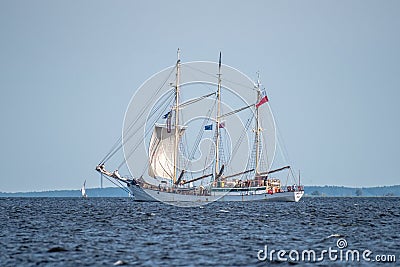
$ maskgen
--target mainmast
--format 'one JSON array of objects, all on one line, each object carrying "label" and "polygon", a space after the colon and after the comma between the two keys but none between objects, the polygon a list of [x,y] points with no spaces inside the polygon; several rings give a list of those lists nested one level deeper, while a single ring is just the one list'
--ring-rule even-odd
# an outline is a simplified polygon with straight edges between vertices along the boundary
[{"label": "mainmast", "polygon": [[[255,130],[254,128],[255,134],[255,144],[256,148],[255,163],[255,175],[257,176],[259,173],[259,151],[260,135],[261,127],[260,129],[259,116],[259,109],[256,105],[256,110],[255,117],[256,115]],[[261,99],[261,92],[260,85],[261,87],[260,79],[260,75],[258,72],[257,83],[257,87],[256,85],[257,93],[257,104]]]},{"label": "mainmast", "polygon": [[179,88],[180,68],[180,49],[178,48],[177,52],[176,73],[175,97],[175,137],[174,158],[173,179],[173,183],[175,184],[177,177],[178,156],[178,152],[179,144],[178,145],[179,139]]},{"label": "mainmast", "polygon": [[221,105],[221,53],[220,51],[219,60],[218,79],[217,99],[217,104],[216,123],[216,135],[215,154],[215,179],[218,175],[219,171],[219,137],[220,139],[219,133],[220,121]]}]

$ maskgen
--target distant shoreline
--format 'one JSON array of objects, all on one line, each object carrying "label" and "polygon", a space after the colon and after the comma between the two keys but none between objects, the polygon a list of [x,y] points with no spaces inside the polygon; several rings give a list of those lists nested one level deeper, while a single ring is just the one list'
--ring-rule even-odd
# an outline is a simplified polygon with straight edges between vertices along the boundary
[{"label": "distant shoreline", "polygon": [[[305,186],[305,197],[400,197],[400,185],[395,185],[391,186],[371,187],[358,187],[330,186]],[[80,197],[81,195],[80,190],[57,190],[34,192],[15,192],[11,193],[7,192],[0,192],[0,197]],[[105,188],[90,188],[86,190],[89,197],[128,197],[128,193],[120,188],[114,187],[109,187]]]}]

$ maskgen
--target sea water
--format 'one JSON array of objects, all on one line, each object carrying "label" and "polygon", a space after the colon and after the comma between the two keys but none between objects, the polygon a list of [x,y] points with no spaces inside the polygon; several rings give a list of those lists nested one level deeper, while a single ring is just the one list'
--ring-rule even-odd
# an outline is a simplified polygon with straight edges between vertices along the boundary
[{"label": "sea water", "polygon": [[123,264],[134,266],[268,266],[272,264],[282,266],[296,264],[300,266],[365,265],[375,266],[378,261],[384,261],[386,267],[400,264],[400,198],[363,198],[303,198],[299,203],[237,202],[218,202],[194,208],[183,208],[160,203],[139,203],[126,198],[0,198],[0,266],[110,266]]}]

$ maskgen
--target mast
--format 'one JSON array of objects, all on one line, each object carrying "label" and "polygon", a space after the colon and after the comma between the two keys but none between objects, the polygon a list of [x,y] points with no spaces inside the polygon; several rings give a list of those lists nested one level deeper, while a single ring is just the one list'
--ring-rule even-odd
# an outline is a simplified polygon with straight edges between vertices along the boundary
[{"label": "mast", "polygon": [[[256,107],[256,111],[255,116],[256,116],[255,129],[255,144],[256,148],[255,163],[255,175],[258,175],[259,173],[259,148],[260,138],[260,134],[261,128],[260,130],[259,115],[259,109],[260,108]],[[257,81],[257,104],[261,99],[261,95],[260,84],[261,86],[260,79],[260,75],[258,71],[257,76],[258,74]]]},{"label": "mast", "polygon": [[217,99],[217,104],[216,123],[216,135],[215,154],[215,175],[214,177],[216,178],[219,172],[219,140],[220,136],[219,135],[219,131],[220,121],[219,121],[221,105],[221,53],[220,51],[219,60],[218,79]]},{"label": "mast", "polygon": [[299,169],[299,174],[298,183],[299,187],[301,185],[300,180],[300,171]]},{"label": "mast", "polygon": [[177,177],[178,156],[178,151],[179,145],[178,147],[179,135],[179,88],[180,68],[180,50],[178,47],[177,53],[176,74],[175,96],[175,137],[174,158],[173,179],[173,183],[175,184]]}]

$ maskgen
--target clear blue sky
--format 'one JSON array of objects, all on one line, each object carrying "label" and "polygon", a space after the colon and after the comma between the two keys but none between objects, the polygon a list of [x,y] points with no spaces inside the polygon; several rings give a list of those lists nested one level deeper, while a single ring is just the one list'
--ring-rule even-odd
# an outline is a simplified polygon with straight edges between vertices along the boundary
[{"label": "clear blue sky", "polygon": [[177,47],[181,48],[183,61],[206,60],[216,61],[219,51],[223,51],[223,62],[239,69],[251,77],[259,70],[292,162],[302,170],[303,182],[307,185],[324,185],[367,186],[400,184],[398,165],[400,146],[399,106],[400,92],[400,1],[394,1],[126,1],[17,1],[1,0],[0,5],[0,118],[1,122],[0,141],[0,191],[23,191],[79,188],[86,178],[88,187],[99,186],[99,178],[93,167],[106,154],[121,132],[125,110],[133,93],[149,76],[174,63]]}]

